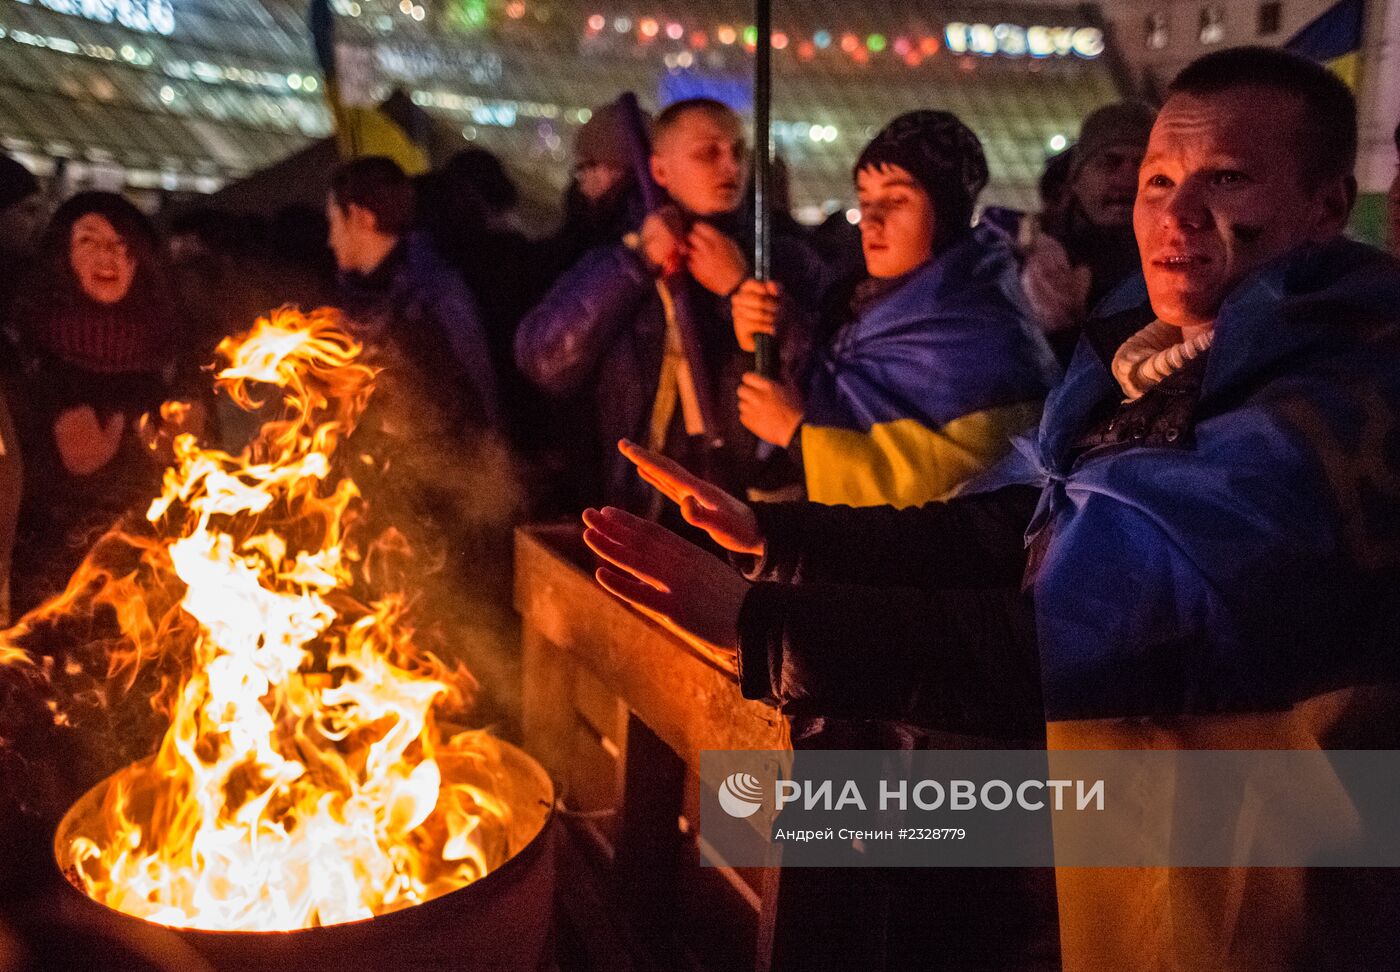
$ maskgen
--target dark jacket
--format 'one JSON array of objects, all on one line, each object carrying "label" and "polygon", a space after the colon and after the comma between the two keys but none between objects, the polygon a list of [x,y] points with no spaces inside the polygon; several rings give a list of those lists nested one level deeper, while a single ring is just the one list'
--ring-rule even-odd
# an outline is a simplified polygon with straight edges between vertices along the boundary
[{"label": "dark jacket", "polygon": [[358,335],[372,344],[389,342],[415,372],[433,383],[426,396],[441,409],[447,427],[459,430],[466,425],[498,427],[501,417],[496,380],[477,303],[456,272],[439,257],[425,237],[411,233],[369,274],[347,274],[342,277],[340,301]]},{"label": "dark jacket", "polygon": [[[629,463],[615,451],[620,437],[644,442],[657,391],[665,346],[665,320],[655,281],[639,255],[621,244],[593,249],[557,281],[539,305],[521,322],[515,341],[516,363],[525,375],[550,394],[564,398],[586,389],[592,394],[599,445],[604,464],[603,501],[639,512],[647,509],[651,501],[648,487],[638,481]],[[752,357],[738,349],[727,302],[691,282],[690,289],[700,318],[699,331],[720,429],[726,444],[722,464],[730,472],[730,489],[751,486],[758,476],[757,441],[738,421],[736,393],[743,372],[752,369]],[[801,242],[780,236],[773,243],[774,276],[789,292],[816,301],[825,285],[825,270],[813,251]]]}]

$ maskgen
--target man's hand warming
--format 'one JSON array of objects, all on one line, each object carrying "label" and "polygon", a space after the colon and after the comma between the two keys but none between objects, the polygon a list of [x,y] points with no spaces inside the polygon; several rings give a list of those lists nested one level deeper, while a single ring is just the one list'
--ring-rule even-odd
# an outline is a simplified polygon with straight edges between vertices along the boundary
[{"label": "man's hand warming", "polygon": [[718,545],[732,552],[762,557],[766,548],[754,513],[747,505],[715,486],[690,473],[676,462],[624,439],[618,442],[619,451],[635,465],[641,478],[679,506],[684,519],[692,525],[705,531]]},{"label": "man's hand warming", "polygon": [[722,561],[658,525],[611,506],[600,510],[591,509],[584,511],[584,540],[593,551],[612,566],[599,567],[594,576],[602,586],[683,637],[724,655],[739,651],[738,618],[749,584]]}]

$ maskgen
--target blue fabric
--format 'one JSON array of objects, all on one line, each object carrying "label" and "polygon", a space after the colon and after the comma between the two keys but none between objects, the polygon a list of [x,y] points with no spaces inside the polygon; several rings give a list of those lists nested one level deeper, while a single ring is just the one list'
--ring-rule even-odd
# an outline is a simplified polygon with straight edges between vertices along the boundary
[{"label": "blue fabric", "polygon": [[979,226],[973,234],[912,273],[912,277],[841,330],[818,359],[808,389],[804,421],[809,425],[868,432],[872,425],[911,418],[935,430],[962,416],[1000,406],[1040,400],[1058,377],[1058,368],[1023,295],[1013,251],[998,230]]},{"label": "blue fabric", "polygon": [[1270,710],[1343,685],[1400,678],[1397,597],[1400,550],[1400,264],[1368,246],[1341,241],[1297,250],[1244,281],[1221,307],[1208,357],[1192,445],[1183,448],[1118,446],[1076,455],[1074,446],[1097,407],[1121,394],[1103,359],[1082,339],[1064,381],[1047,400],[1040,429],[1016,442],[1012,457],[974,484],[981,491],[1018,481],[1044,487],[1027,540],[1045,548],[1033,584],[1047,716],[1056,719]]},{"label": "blue fabric", "polygon": [[1285,49],[1320,62],[1325,62],[1360,49],[1365,17],[1365,0],[1340,0],[1306,25],[1287,41]]}]

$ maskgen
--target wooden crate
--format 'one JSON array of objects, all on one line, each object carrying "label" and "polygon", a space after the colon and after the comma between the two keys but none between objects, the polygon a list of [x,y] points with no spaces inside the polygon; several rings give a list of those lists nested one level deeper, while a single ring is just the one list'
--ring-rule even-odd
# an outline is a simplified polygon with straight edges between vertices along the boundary
[{"label": "wooden crate", "polygon": [[699,867],[698,766],[701,749],[781,749],[787,746],[786,723],[774,709],[741,697],[735,672],[608,595],[593,581],[594,560],[575,525],[523,527],[516,535],[515,605],[522,618],[524,746],[552,773],[567,809],[566,819],[575,840],[566,853],[561,881],[577,880],[564,894],[561,941],[572,944],[581,967],[605,969],[763,969],[775,875],[765,871]]}]

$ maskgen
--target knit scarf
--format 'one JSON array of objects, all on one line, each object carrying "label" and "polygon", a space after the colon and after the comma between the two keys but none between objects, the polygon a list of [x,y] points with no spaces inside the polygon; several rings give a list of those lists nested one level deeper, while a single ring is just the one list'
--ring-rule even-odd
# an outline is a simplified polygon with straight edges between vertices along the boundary
[{"label": "knit scarf", "polygon": [[1128,401],[1135,401],[1157,384],[1209,349],[1213,340],[1214,330],[1208,330],[1187,341],[1181,341],[1182,330],[1159,320],[1154,321],[1129,338],[1115,354],[1111,364],[1112,374],[1118,382]]},{"label": "knit scarf", "polygon": [[32,313],[27,326],[36,346],[70,364],[95,373],[114,374],[160,370],[170,358],[169,349],[175,338],[176,322],[160,307],[141,306],[129,297],[116,304],[104,305],[82,295]]}]

